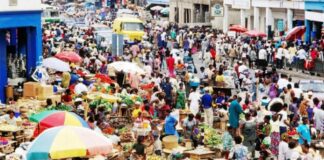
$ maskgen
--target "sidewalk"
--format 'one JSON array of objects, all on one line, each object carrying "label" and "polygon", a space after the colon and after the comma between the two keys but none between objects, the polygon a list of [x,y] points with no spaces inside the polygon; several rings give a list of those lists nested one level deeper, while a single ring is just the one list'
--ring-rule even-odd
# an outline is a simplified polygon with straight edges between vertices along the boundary
[{"label": "sidewalk", "polygon": [[292,77],[297,77],[302,79],[315,80],[324,80],[324,74],[322,73],[320,73],[320,76],[314,75],[315,76],[311,75],[310,75],[309,71],[305,71],[303,74],[302,71],[296,71],[295,69],[291,70],[283,69],[278,69],[277,72],[279,73],[288,75]]}]

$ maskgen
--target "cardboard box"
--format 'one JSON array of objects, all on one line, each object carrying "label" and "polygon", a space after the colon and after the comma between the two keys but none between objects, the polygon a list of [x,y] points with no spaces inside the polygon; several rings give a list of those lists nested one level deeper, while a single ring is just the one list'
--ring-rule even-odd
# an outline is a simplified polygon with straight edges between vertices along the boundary
[{"label": "cardboard box", "polygon": [[24,82],[23,91],[23,97],[36,97],[38,95],[40,84],[36,82],[26,82],[25,84]]},{"label": "cardboard box", "polygon": [[39,100],[44,100],[48,98],[54,94],[53,90],[53,86],[51,85],[40,85],[38,92],[37,97]]},{"label": "cardboard box", "polygon": [[49,99],[48,98],[52,100],[53,105],[57,104],[55,103],[60,103],[61,101],[61,95],[51,95],[53,96],[46,97],[46,98],[46,99],[41,99],[38,97],[38,99],[43,107],[46,106],[46,100],[47,99]]}]

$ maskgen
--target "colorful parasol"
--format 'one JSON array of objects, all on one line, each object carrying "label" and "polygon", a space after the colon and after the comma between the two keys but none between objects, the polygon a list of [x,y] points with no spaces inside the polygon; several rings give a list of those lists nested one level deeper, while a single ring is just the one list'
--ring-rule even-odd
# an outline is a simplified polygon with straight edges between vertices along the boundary
[{"label": "colorful parasol", "polygon": [[77,126],[89,128],[88,124],[79,116],[76,114],[72,112],[62,111],[50,110],[52,111],[44,111],[38,114],[35,114],[33,115],[29,118],[30,120],[31,121],[39,123],[37,128],[35,129],[34,133],[34,137],[38,136],[41,133],[46,129],[58,126]]},{"label": "colorful parasol", "polygon": [[268,36],[264,33],[259,31],[251,30],[252,31],[248,31],[244,32],[244,34],[250,37],[264,37]]},{"label": "colorful parasol", "polygon": [[305,33],[306,29],[305,26],[298,26],[296,27],[295,27],[288,32],[285,38],[287,40],[296,40],[294,39],[299,38]]},{"label": "colorful parasol", "polygon": [[87,128],[71,126],[59,126],[61,127],[56,127],[49,129],[44,132],[34,140],[27,151],[27,160],[35,160],[56,159],[60,159],[78,157],[86,157],[98,155],[106,155],[112,152],[112,144],[107,138],[100,134]]},{"label": "colorful parasol", "polygon": [[56,58],[66,61],[71,62],[77,63],[82,61],[82,59],[76,52],[68,51],[64,51],[62,52],[61,52],[55,55]]},{"label": "colorful parasol", "polygon": [[248,31],[246,28],[240,25],[233,25],[229,27],[229,28],[230,31],[241,32],[239,33],[244,32]]}]

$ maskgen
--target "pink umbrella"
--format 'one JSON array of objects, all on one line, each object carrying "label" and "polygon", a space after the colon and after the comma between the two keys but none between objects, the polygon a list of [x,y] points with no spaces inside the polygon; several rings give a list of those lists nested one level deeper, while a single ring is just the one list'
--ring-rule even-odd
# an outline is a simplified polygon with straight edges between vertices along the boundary
[{"label": "pink umbrella", "polygon": [[252,30],[250,31],[249,31],[242,33],[250,37],[266,37],[267,35],[263,32]]},{"label": "pink umbrella", "polygon": [[242,25],[233,25],[229,27],[229,30],[232,31],[238,32],[243,33],[241,32],[245,32],[248,30],[246,28],[241,26]]},{"label": "pink umbrella", "polygon": [[306,29],[305,26],[298,26],[296,27],[295,27],[288,32],[285,38],[287,40],[296,40],[294,39],[299,38],[305,33]]},{"label": "pink umbrella", "polygon": [[76,52],[68,51],[65,51],[61,52],[55,55],[55,57],[62,60],[71,62],[76,63],[81,62],[82,60],[82,59]]}]

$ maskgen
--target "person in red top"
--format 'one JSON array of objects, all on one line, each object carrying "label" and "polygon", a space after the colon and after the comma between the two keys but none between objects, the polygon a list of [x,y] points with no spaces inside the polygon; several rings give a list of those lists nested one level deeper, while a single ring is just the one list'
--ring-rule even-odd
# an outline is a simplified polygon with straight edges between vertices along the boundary
[{"label": "person in red top", "polygon": [[175,77],[174,71],[175,67],[175,59],[171,56],[173,55],[168,54],[166,60],[167,65],[169,72],[170,77]]},{"label": "person in red top", "polygon": [[311,53],[310,51],[310,55],[313,61],[318,57],[318,53],[317,48],[312,48]]},{"label": "person in red top", "polygon": [[64,92],[66,93],[61,97],[63,103],[71,103],[72,102],[72,98],[70,89],[68,89]]}]

